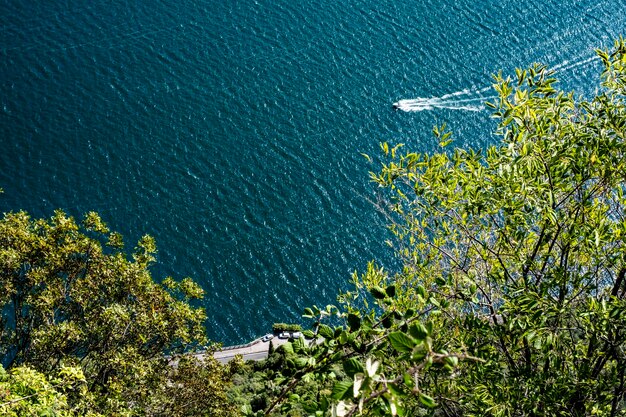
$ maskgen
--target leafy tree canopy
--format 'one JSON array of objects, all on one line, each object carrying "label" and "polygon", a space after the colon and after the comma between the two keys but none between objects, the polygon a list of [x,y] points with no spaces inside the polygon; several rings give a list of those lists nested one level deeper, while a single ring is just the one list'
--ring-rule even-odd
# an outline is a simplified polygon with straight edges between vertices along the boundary
[{"label": "leafy tree canopy", "polygon": [[[76,368],[61,368],[55,378],[51,380],[41,373],[27,367],[17,367],[12,369],[10,373],[0,366],[0,415],[8,417],[18,417],[51,415],[63,417],[69,417],[78,416],[72,409],[69,404],[66,392],[85,390],[85,381],[81,370]],[[97,414],[89,414],[93,417],[97,417]]]},{"label": "leafy tree canopy", "polygon": [[[5,214],[0,221],[0,305],[3,311],[0,333],[0,349],[3,365],[13,372],[19,369],[32,369],[51,379],[64,369],[78,369],[85,378],[84,392],[67,398],[73,411],[80,415],[96,412],[104,414],[134,415],[148,412],[153,415],[179,415],[180,401],[188,401],[187,389],[200,381],[214,388],[214,395],[208,399],[199,395],[195,401],[210,409],[217,406],[226,415],[230,410],[225,401],[223,372],[211,358],[194,365],[196,380],[190,377],[188,364],[173,371],[165,354],[179,355],[192,348],[206,343],[204,327],[206,317],[203,309],[192,305],[191,300],[202,297],[202,290],[188,278],[178,282],[168,277],[160,284],[154,282],[148,269],[156,251],[154,240],[148,236],[141,238],[130,257],[125,253],[121,235],[110,230],[94,212],[86,214],[81,226],[60,210],[51,219],[33,219],[23,212]],[[206,375],[209,369],[213,370],[213,380]],[[173,381],[179,381],[175,387],[166,389]],[[41,374],[33,373],[34,382]]]},{"label": "leafy tree canopy", "polygon": [[[554,74],[541,64],[517,72],[516,80],[496,75],[494,87],[499,98],[492,104],[501,142],[483,151],[464,149],[447,150],[453,137],[444,127],[433,130],[443,149],[438,154],[421,154],[383,144],[386,163],[372,178],[381,188],[391,229],[396,238],[392,244],[404,263],[400,271],[392,274],[372,263],[364,274],[353,276],[355,289],[340,296],[338,306],[305,309],[305,316],[315,320],[308,336],[324,337],[317,346],[301,348],[296,372],[274,376],[284,389],[268,404],[265,413],[276,412],[287,403],[302,401],[292,397],[295,387],[311,385],[331,387],[330,400],[313,392],[307,397],[310,415],[384,415],[589,416],[625,415],[626,329],[626,110],[626,45],[621,38],[612,51],[596,51],[603,64],[602,88],[590,101],[556,89]],[[329,326],[326,318],[333,317],[345,320],[342,326]]]}]

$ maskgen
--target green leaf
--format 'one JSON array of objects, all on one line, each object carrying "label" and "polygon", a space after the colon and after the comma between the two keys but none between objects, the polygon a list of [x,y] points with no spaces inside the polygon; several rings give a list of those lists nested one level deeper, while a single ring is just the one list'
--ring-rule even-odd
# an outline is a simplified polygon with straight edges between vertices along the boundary
[{"label": "green leaf", "polygon": [[361,319],[359,315],[353,313],[349,313],[347,318],[348,324],[350,328],[351,331],[356,331],[360,329],[361,325]]},{"label": "green leaf", "polygon": [[449,140],[442,141],[438,144],[442,147],[445,147],[449,145],[452,141],[452,139],[447,139]]},{"label": "green leaf", "polygon": [[297,369],[301,369],[305,368],[308,364],[308,360],[306,358],[302,357],[299,357],[294,360],[294,361],[296,365]]},{"label": "green leaf", "polygon": [[394,297],[396,293],[396,286],[394,285],[390,285],[385,289],[385,293],[390,297]]},{"label": "green leaf", "polygon": [[373,286],[375,287],[370,288],[370,292],[374,298],[379,299],[383,299],[387,296],[385,292],[382,288],[378,286]]},{"label": "green leaf", "polygon": [[403,375],[403,379],[404,383],[408,388],[412,389],[415,384],[414,381],[413,377],[407,372],[406,371]]},{"label": "green leaf", "polygon": [[364,367],[363,366],[360,361],[356,358],[350,358],[343,362],[343,368],[347,375],[351,377],[358,373],[364,373],[365,371]]},{"label": "green leaf", "polygon": [[344,330],[340,327],[336,327],[333,334],[333,338],[335,339],[339,338],[342,333]]},{"label": "green leaf", "polygon": [[305,401],[301,403],[303,408],[307,413],[314,413],[318,410],[319,404],[314,401]]},{"label": "green leaf", "polygon": [[295,339],[292,345],[295,353],[299,353],[303,352],[306,348],[306,346],[303,338],[300,337],[300,338]]},{"label": "green leaf", "polygon": [[338,381],[333,387],[331,397],[336,400],[341,400],[349,397],[352,393],[352,381]]},{"label": "green leaf", "polygon": [[418,294],[422,296],[425,300],[427,298],[427,294],[426,290],[423,285],[419,284],[416,288]]},{"label": "green leaf", "polygon": [[388,335],[388,338],[393,348],[400,352],[409,352],[416,346],[416,342],[409,336],[402,332],[393,332]]},{"label": "green leaf", "polygon": [[333,332],[332,328],[327,325],[323,324],[320,324],[318,332],[319,335],[327,339],[332,339],[334,335],[334,330]]},{"label": "green leaf", "polygon": [[454,356],[449,356],[445,358],[444,361],[453,367],[456,367],[458,364],[458,357]]},{"label": "green leaf", "polygon": [[425,407],[432,408],[436,407],[437,404],[433,398],[427,395],[420,392],[419,395],[419,399],[420,401]]},{"label": "green leaf", "polygon": [[284,350],[285,353],[289,354],[293,354],[294,352],[293,345],[289,342],[287,342],[281,345],[280,344],[280,348]]},{"label": "green leaf", "polygon": [[402,397],[406,396],[406,394],[400,385],[394,384],[395,383],[391,383],[387,385],[391,393],[392,393],[397,397],[403,398]]},{"label": "green leaf", "polygon": [[419,323],[414,323],[409,327],[409,331],[410,335],[419,341],[422,341],[426,339],[426,338],[429,334],[429,332],[427,328],[424,324],[417,322]]}]

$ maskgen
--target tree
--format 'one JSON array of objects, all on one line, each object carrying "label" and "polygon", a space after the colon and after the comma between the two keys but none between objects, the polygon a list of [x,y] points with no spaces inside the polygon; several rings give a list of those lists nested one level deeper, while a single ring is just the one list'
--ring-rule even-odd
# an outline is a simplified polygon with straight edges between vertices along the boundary
[{"label": "tree", "polygon": [[250,361],[244,364],[231,363],[234,367],[232,374],[233,384],[228,393],[233,402],[240,408],[242,415],[280,416],[293,417],[309,416],[318,409],[318,402],[324,396],[329,396],[331,388],[312,379],[303,378],[297,386],[293,386],[288,395],[289,401],[274,407],[271,412],[265,412],[271,402],[274,402],[284,388],[281,384],[285,381],[290,380],[309,365],[308,350],[303,338],[299,338],[289,342],[279,345],[265,360],[257,362]]},{"label": "tree", "polygon": [[[44,375],[28,367],[15,367],[9,374],[0,365],[0,414],[9,417],[18,417],[52,415],[64,417],[78,416],[70,407],[65,392],[84,389],[84,378],[79,368],[61,368],[56,378],[50,380]],[[94,413],[92,417],[98,417]]]},{"label": "tree", "polygon": [[[154,260],[155,246],[153,239],[148,236],[142,237],[130,258],[125,254],[121,236],[109,230],[95,213],[88,213],[81,226],[61,211],[57,211],[51,219],[33,219],[23,212],[5,214],[0,223],[0,305],[3,310],[0,344],[4,366],[11,369],[26,365],[50,377],[66,367],[80,368],[86,382],[86,394],[67,397],[78,415],[93,411],[105,414],[134,414],[144,412],[154,405],[155,395],[171,382],[171,369],[166,355],[181,354],[206,342],[204,324],[206,318],[203,309],[192,305],[191,301],[202,297],[202,290],[188,278],[178,282],[168,277],[160,284],[154,283],[148,268]],[[228,406],[219,400],[224,385],[218,374],[214,387],[218,405]],[[188,378],[177,387],[194,383]],[[215,364],[210,359],[206,371]],[[201,374],[206,383],[208,376]]]},{"label": "tree", "polygon": [[[332,377],[332,415],[490,415],[495,416],[586,415],[625,416],[626,330],[626,137],[626,44],[620,37],[612,51],[596,51],[604,66],[601,90],[590,101],[556,90],[552,72],[538,63],[527,70],[518,70],[516,83],[497,74],[494,87],[499,98],[491,105],[499,122],[500,143],[485,150],[447,149],[453,138],[445,127],[433,129],[443,150],[432,155],[404,152],[400,146],[381,145],[387,161],[372,178],[383,190],[384,209],[396,240],[391,243],[404,264],[394,275],[371,263],[364,274],[352,277],[356,289],[339,296],[339,306],[305,309],[305,316],[315,320],[309,336],[322,336],[324,341],[307,352],[308,362],[298,373],[284,382],[284,389],[266,411],[273,411],[301,381]],[[324,321],[331,316],[345,320],[343,325],[331,327]],[[329,407],[319,401],[317,415],[329,412]],[[330,371],[339,364],[345,375]]]},{"label": "tree", "polygon": [[168,383],[160,386],[148,411],[148,415],[174,417],[197,416],[224,417],[235,416],[235,409],[227,397],[226,390],[232,377],[230,370],[223,366],[210,355],[201,358],[191,355],[183,355],[176,367],[172,367],[168,370],[167,379]]}]

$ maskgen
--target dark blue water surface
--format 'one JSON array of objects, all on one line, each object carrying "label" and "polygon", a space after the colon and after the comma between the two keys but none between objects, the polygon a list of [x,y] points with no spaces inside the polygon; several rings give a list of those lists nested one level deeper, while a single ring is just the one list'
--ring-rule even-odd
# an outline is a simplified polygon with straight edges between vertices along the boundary
[{"label": "dark blue water surface", "polygon": [[[213,339],[235,344],[267,331],[273,321],[298,321],[303,306],[333,302],[338,290],[346,287],[349,274],[375,258],[390,266],[394,262],[383,241],[390,237],[371,202],[375,189],[368,181],[370,166],[359,152],[376,154],[379,141],[404,142],[423,152],[436,149],[430,133],[432,125],[446,121],[456,133],[457,145],[481,147],[494,142],[489,112],[481,108],[481,98],[489,96],[490,75],[501,68],[506,75],[537,60],[557,69],[565,86],[589,93],[595,89],[598,67],[591,59],[594,47],[608,47],[625,28],[624,3],[614,0],[471,1],[409,0],[275,0],[46,1],[0,0],[0,188],[0,211],[24,209],[36,216],[48,216],[58,207],[76,216],[96,209],[112,228],[124,234],[130,246],[145,232],[155,236],[160,250],[154,275],[192,276],[207,290],[208,333]],[[412,112],[392,111],[391,103],[414,98]]]}]

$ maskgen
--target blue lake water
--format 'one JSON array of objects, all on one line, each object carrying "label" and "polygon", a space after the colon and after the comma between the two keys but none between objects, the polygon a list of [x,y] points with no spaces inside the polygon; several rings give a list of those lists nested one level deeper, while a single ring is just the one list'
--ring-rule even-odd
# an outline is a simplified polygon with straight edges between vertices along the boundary
[{"label": "blue lake water", "polygon": [[[332,303],[354,269],[362,270],[371,258],[393,267],[393,259],[384,242],[389,236],[372,203],[376,191],[367,178],[371,166],[359,153],[376,155],[379,141],[404,142],[421,152],[436,150],[430,128],[445,121],[454,131],[458,146],[483,147],[495,141],[490,113],[481,108],[481,101],[489,95],[490,75],[501,68],[506,75],[537,60],[559,70],[563,86],[591,94],[597,84],[598,65],[592,59],[595,47],[609,47],[626,26],[622,1],[589,0],[495,1],[249,0],[61,1],[0,0],[0,188],[0,211],[24,209],[36,216],[49,216],[56,207],[76,215],[96,209],[112,228],[121,232],[130,248],[146,232],[156,237],[159,250],[154,276],[192,276],[206,289],[207,328],[211,339],[236,344],[268,331],[274,321],[298,321],[305,305]],[[412,111],[392,111],[392,102],[412,99]]]}]

